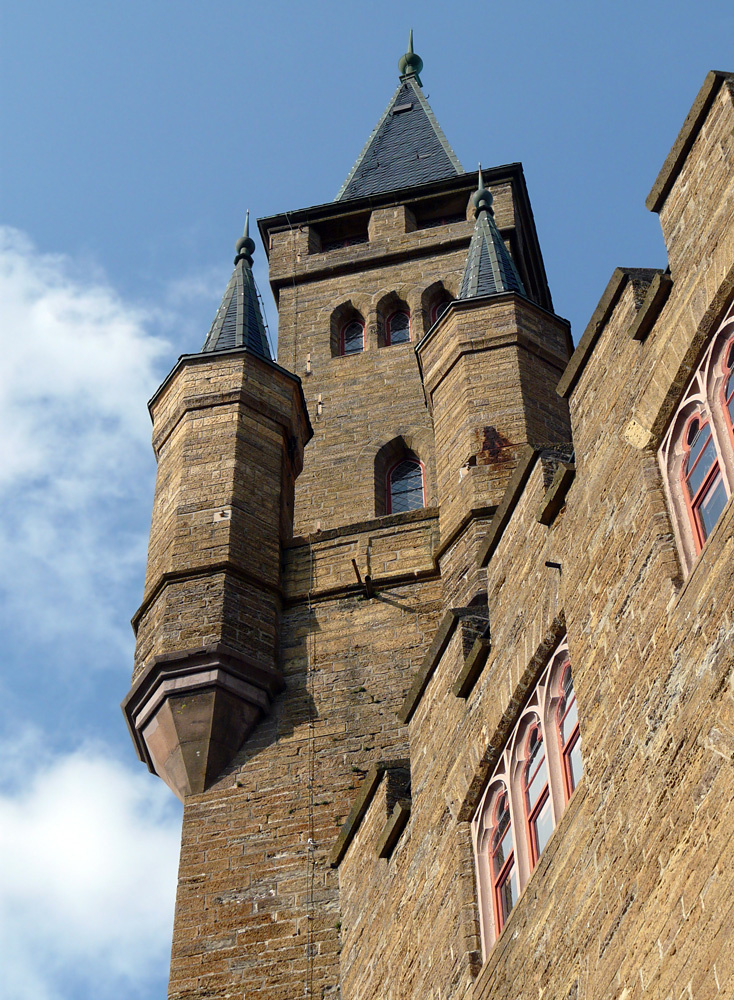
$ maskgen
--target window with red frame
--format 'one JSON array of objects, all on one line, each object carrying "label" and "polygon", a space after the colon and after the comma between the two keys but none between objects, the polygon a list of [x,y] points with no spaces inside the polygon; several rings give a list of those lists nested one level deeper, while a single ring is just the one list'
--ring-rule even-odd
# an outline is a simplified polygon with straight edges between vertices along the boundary
[{"label": "window with red frame", "polygon": [[728,499],[721,473],[715,444],[709,422],[704,422],[700,414],[695,414],[688,424],[685,437],[686,455],[682,469],[686,498],[690,513],[697,547],[700,549],[718,520]]},{"label": "window with red frame", "polygon": [[386,326],[386,346],[397,344],[410,342],[410,315],[405,311],[402,310],[394,312],[389,318]]},{"label": "window with red frame", "polygon": [[364,324],[359,320],[353,319],[342,327],[340,338],[340,354],[345,355],[359,353],[364,350]]},{"label": "window with red frame", "polygon": [[658,458],[679,552],[685,572],[690,572],[729,501],[734,483],[734,301],[710,340],[683,394],[658,450]]},{"label": "window with red frame", "polygon": [[519,895],[519,889],[515,859],[511,820],[507,793],[504,788],[496,794],[493,829],[490,848],[494,911],[497,933],[500,932]]},{"label": "window with red frame", "polygon": [[423,508],[425,504],[423,466],[417,459],[405,459],[392,467],[388,474],[387,481],[387,514],[405,512]]},{"label": "window with red frame", "polygon": [[582,775],[581,737],[567,645],[564,639],[559,644],[541,674],[500,754],[486,790],[471,822],[479,889],[482,939],[485,955],[495,942],[532,873]]},{"label": "window with red frame", "polygon": [[546,845],[554,828],[554,824],[549,789],[548,771],[542,733],[539,721],[531,727],[526,740],[527,759],[523,772],[523,790],[525,803],[526,819],[529,841],[531,866],[535,867],[539,857]]},{"label": "window with red frame", "polygon": [[437,322],[446,311],[450,303],[450,300],[444,300],[436,303],[432,306],[430,313],[430,322],[431,326]]},{"label": "window with red frame", "polygon": [[570,662],[566,661],[562,671],[560,683],[560,696],[556,713],[559,738],[562,755],[566,797],[570,797],[577,785],[583,771],[583,765],[581,755],[581,742],[576,701],[571,672]]},{"label": "window with red frame", "polygon": [[730,428],[734,432],[734,338],[727,346],[724,369],[725,375],[723,398],[724,405]]}]

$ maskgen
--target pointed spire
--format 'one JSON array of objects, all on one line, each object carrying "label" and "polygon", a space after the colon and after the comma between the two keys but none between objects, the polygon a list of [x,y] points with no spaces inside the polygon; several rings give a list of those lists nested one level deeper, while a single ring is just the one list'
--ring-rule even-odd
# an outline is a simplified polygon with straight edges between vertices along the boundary
[{"label": "pointed spire", "polygon": [[223,299],[202,349],[202,353],[214,352],[242,348],[270,359],[270,353],[258,295],[252,271],[255,244],[249,235],[249,210],[247,210],[243,236],[237,241],[233,273],[225,291]]},{"label": "pointed spire", "polygon": [[472,199],[475,209],[476,222],[466,262],[459,298],[463,299],[512,291],[525,295],[525,290],[514,263],[497,228],[492,207],[493,196],[485,187],[480,163],[478,177],[478,187]]},{"label": "pointed spire", "polygon": [[423,67],[423,62],[413,49],[413,34],[411,29],[407,53],[399,61],[400,83],[389,104],[373,131],[336,197],[336,201],[347,200],[411,187],[456,176],[465,172],[438,123],[421,89],[422,85],[419,74]]},{"label": "pointed spire", "polygon": [[413,30],[411,27],[409,35],[408,51],[400,58],[398,65],[400,76],[400,80],[404,81],[410,77],[414,77],[418,85],[422,87],[422,83],[419,75],[423,68],[423,62],[419,55],[414,53],[413,44]]}]

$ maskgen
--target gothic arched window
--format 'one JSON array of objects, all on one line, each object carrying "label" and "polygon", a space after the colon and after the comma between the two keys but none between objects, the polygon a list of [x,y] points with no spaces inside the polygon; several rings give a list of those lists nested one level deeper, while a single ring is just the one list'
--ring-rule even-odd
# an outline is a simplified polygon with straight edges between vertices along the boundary
[{"label": "gothic arched window", "polygon": [[386,345],[391,345],[409,342],[411,338],[410,335],[410,314],[402,309],[391,314],[387,321],[386,330]]},{"label": "gothic arched window", "polygon": [[530,877],[583,772],[579,724],[567,645],[564,639],[557,647],[532,690],[500,754],[486,790],[471,822],[479,890],[482,938],[485,955],[493,945]]},{"label": "gothic arched window", "polygon": [[519,895],[519,886],[513,841],[513,834],[507,793],[503,786],[496,794],[492,815],[493,819],[489,847],[495,922],[497,933],[500,932]]},{"label": "gothic arched window", "polygon": [[446,311],[450,303],[450,300],[442,300],[433,305],[430,315],[430,321],[431,325],[435,324]]},{"label": "gothic arched window", "polygon": [[423,468],[419,460],[408,458],[399,462],[390,469],[387,478],[387,513],[396,513],[422,509],[425,505],[424,476]]},{"label": "gothic arched window", "polygon": [[359,353],[364,350],[364,324],[361,320],[353,319],[342,327],[340,335],[340,354],[345,355]]},{"label": "gothic arched window", "polygon": [[734,332],[734,305],[732,305],[708,346],[685,391],[658,452],[667,498],[671,509],[674,529],[685,567],[689,571],[721,516],[731,495],[734,478]]},{"label": "gothic arched window", "polygon": [[722,396],[723,398],[723,403],[730,430],[734,436],[734,337],[727,345],[724,355],[724,379]]},{"label": "gothic arched window", "polygon": [[566,798],[572,794],[583,772],[583,764],[581,756],[581,742],[576,701],[571,672],[570,661],[566,660],[562,667],[559,686],[559,699],[556,711],[556,719],[562,756]]},{"label": "gothic arched window", "polygon": [[699,551],[717,521],[728,499],[721,474],[717,452],[709,422],[704,420],[703,415],[697,411],[689,421],[684,432],[682,475],[686,501],[689,510],[696,546]]},{"label": "gothic arched window", "polygon": [[530,864],[534,868],[553,831],[554,825],[549,788],[548,770],[544,742],[539,720],[531,724],[527,735],[525,751],[526,760],[523,772],[522,784],[530,851]]}]

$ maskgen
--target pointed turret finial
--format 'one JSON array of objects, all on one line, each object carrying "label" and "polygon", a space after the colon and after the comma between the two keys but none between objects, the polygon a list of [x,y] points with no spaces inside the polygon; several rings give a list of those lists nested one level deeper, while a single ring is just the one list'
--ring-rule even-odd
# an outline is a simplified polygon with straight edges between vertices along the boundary
[{"label": "pointed turret finial", "polygon": [[485,188],[483,178],[481,164],[480,162],[478,174],[478,188],[472,198],[473,203],[475,207],[475,217],[478,217],[481,212],[486,210],[490,215],[494,214],[492,207],[493,197],[491,193]]},{"label": "pointed turret finial", "polygon": [[423,61],[418,55],[414,53],[413,44],[413,31],[411,27],[409,35],[408,51],[399,59],[399,67],[400,79],[404,80],[410,77],[414,77],[416,81],[422,88],[422,83],[419,75],[423,68]]},{"label": "pointed turret finial", "polygon": [[255,249],[255,243],[249,236],[249,208],[246,213],[246,220],[243,235],[236,243],[236,255],[234,263],[236,264],[243,258],[252,268],[253,262],[252,255]]}]

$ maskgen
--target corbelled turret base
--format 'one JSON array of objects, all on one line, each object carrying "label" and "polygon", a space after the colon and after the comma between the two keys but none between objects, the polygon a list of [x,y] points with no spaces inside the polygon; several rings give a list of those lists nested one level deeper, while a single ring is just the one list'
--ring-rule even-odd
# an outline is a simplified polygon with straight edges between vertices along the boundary
[{"label": "corbelled turret base", "polygon": [[179,798],[205,791],[230,762],[260,718],[269,712],[271,700],[284,686],[281,673],[261,666],[220,643],[200,650],[155,657],[137,681],[123,703],[123,709],[140,759],[166,782]]}]

